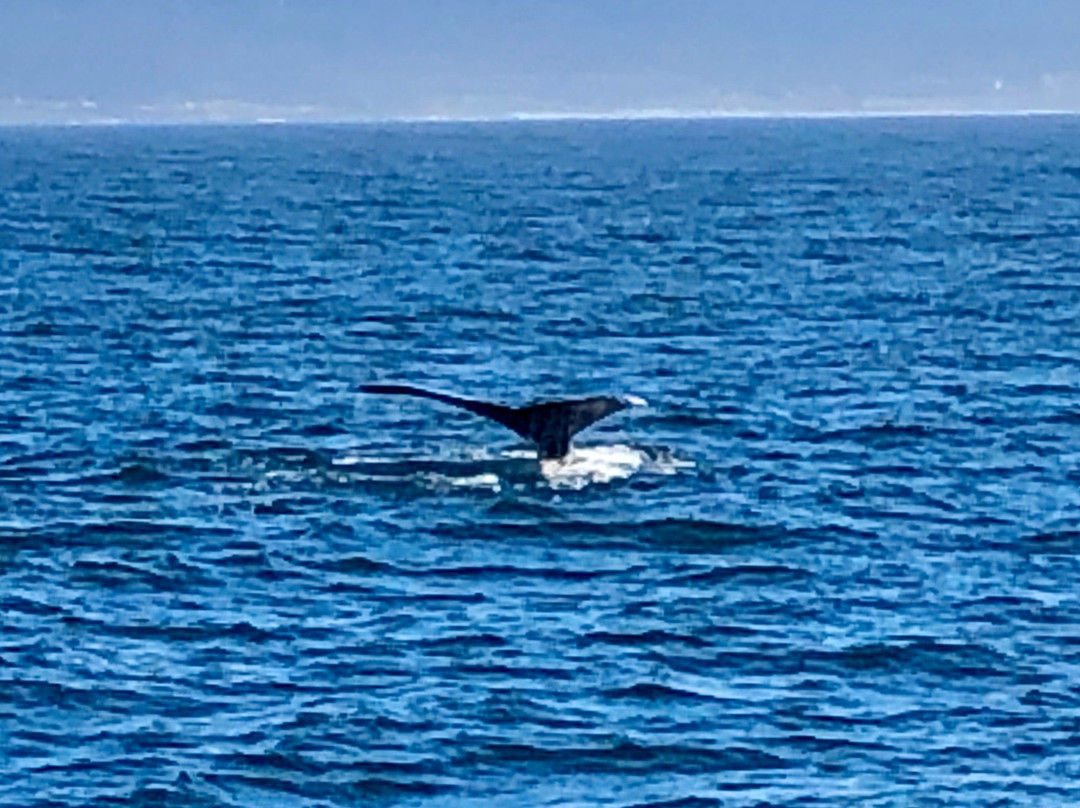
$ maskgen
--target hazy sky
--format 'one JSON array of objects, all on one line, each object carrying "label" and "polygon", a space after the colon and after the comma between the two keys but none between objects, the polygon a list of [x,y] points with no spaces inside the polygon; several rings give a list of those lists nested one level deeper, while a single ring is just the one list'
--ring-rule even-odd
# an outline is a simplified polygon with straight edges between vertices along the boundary
[{"label": "hazy sky", "polygon": [[562,113],[908,111],[1050,109],[1080,111],[1080,4],[1073,0],[513,0],[0,0],[0,122],[126,119],[145,120],[356,119],[435,116],[464,117]]}]

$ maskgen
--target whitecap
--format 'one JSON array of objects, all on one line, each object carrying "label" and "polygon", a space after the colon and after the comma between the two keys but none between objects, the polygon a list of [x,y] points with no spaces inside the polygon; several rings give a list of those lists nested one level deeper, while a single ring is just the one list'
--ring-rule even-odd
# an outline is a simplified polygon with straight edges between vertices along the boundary
[{"label": "whitecap", "polygon": [[629,446],[616,444],[607,446],[575,447],[564,458],[540,460],[542,475],[552,487],[579,490],[590,484],[611,482],[627,478],[642,468],[649,460],[648,454],[643,451]]}]

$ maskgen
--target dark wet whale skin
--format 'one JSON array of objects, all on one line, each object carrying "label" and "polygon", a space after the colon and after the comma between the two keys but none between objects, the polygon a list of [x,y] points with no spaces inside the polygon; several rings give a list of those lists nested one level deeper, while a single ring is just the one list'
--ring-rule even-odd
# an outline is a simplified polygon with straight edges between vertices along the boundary
[{"label": "dark wet whale skin", "polygon": [[572,437],[599,420],[630,406],[627,400],[610,396],[597,396],[581,399],[544,401],[518,407],[512,407],[460,397],[398,384],[364,384],[358,390],[366,393],[427,398],[460,408],[497,422],[537,445],[539,459],[561,459],[569,453]]}]

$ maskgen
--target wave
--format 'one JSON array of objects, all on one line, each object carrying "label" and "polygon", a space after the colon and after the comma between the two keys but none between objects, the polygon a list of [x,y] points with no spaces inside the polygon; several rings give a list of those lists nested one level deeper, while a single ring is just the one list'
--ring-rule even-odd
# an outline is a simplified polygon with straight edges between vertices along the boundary
[{"label": "wave", "polygon": [[670,518],[635,522],[568,520],[539,523],[500,522],[462,523],[445,523],[430,529],[434,535],[460,540],[484,540],[507,541],[534,540],[566,546],[587,548],[608,547],[614,549],[667,551],[691,554],[698,553],[717,553],[739,546],[790,541],[805,535],[807,531],[792,530],[776,525],[756,525],[687,518]]},{"label": "wave", "polygon": [[627,741],[618,741],[610,746],[558,747],[545,747],[524,743],[491,743],[478,750],[463,754],[459,761],[464,765],[508,766],[518,769],[522,766],[545,772],[561,774],[603,773],[621,775],[637,775],[653,773],[671,774],[704,774],[720,772],[787,769],[791,764],[783,758],[754,748],[737,746],[721,747],[678,745],[649,745]]},{"label": "wave", "polygon": [[[905,642],[887,642],[856,644],[834,652],[808,648],[798,651],[787,650],[782,654],[734,651],[721,653],[716,660],[717,666],[735,668],[745,674],[768,673],[772,675],[816,674],[848,677],[852,675],[887,676],[905,676],[913,674],[925,674],[943,679],[1004,678],[1014,674],[1013,662],[1007,656],[987,646],[971,643],[955,643],[926,638]],[[693,661],[698,668],[701,661]]]},{"label": "wave", "polygon": [[750,564],[715,568],[702,572],[684,574],[667,579],[664,583],[670,585],[698,584],[700,585],[723,584],[735,581],[746,584],[759,585],[782,582],[792,582],[812,578],[812,573],[804,569],[782,565],[754,565]]},{"label": "wave", "polygon": [[938,436],[955,434],[955,430],[936,428],[915,424],[900,424],[886,422],[858,427],[810,433],[801,438],[806,442],[818,444],[850,441],[874,449],[885,450],[910,447]]},{"label": "wave", "polygon": [[175,538],[183,543],[196,539],[224,539],[234,536],[234,530],[211,524],[180,522],[171,520],[117,519],[109,521],[55,521],[36,525],[28,524],[0,525],[0,547],[7,551],[48,547],[116,547],[122,545],[162,547],[168,540]]},{"label": "wave", "polygon": [[636,802],[626,808],[720,808],[724,805],[720,799],[693,796],[668,800],[644,802]]},{"label": "wave", "polygon": [[577,644],[584,646],[599,644],[629,647],[667,645],[681,645],[696,648],[703,648],[709,646],[708,642],[692,635],[686,635],[655,629],[639,633],[614,633],[603,631],[592,632],[580,638]]},{"label": "wave", "polygon": [[1080,553],[1080,529],[1063,529],[1043,532],[1023,538],[1019,542],[1020,549],[1035,554],[1051,554],[1074,555]]},{"label": "wave", "polygon": [[526,579],[569,582],[588,581],[624,572],[624,570],[565,569],[556,567],[523,566],[503,564],[421,567],[377,561],[362,555],[351,555],[340,558],[333,558],[329,561],[299,562],[301,566],[305,566],[325,572],[358,576],[403,576],[413,578],[424,578],[479,581],[488,579],[503,580]]},{"label": "wave", "polygon": [[283,776],[279,768],[270,768],[267,774],[261,776],[238,771],[229,773],[207,772],[202,779],[226,791],[244,793],[242,789],[253,789],[238,804],[264,804],[268,797],[267,792],[279,792],[304,798],[318,803],[369,804],[374,800],[379,804],[407,798],[434,797],[455,790],[451,784],[420,779],[402,779],[386,777],[354,777],[347,783],[326,782],[311,775],[298,777],[295,772],[285,771],[289,776]]},{"label": "wave", "polygon": [[649,682],[641,682],[628,687],[612,688],[603,691],[602,695],[607,698],[618,699],[635,700],[652,703],[659,702],[688,701],[716,701],[715,697],[709,695],[670,686]]}]

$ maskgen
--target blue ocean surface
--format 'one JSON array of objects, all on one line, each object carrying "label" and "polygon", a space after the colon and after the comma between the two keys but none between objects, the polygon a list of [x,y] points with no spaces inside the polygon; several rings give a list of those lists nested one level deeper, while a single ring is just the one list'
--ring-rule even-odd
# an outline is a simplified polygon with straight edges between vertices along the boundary
[{"label": "blue ocean surface", "polygon": [[[1030,118],[576,122],[0,130],[0,804],[14,806],[605,806],[667,808],[800,806],[1061,806],[1080,801],[1080,119]],[[359,394],[371,382],[399,382],[509,404],[598,393],[639,394],[650,406],[618,413],[583,433],[565,462],[540,468],[530,446],[498,425],[431,401]]]}]

